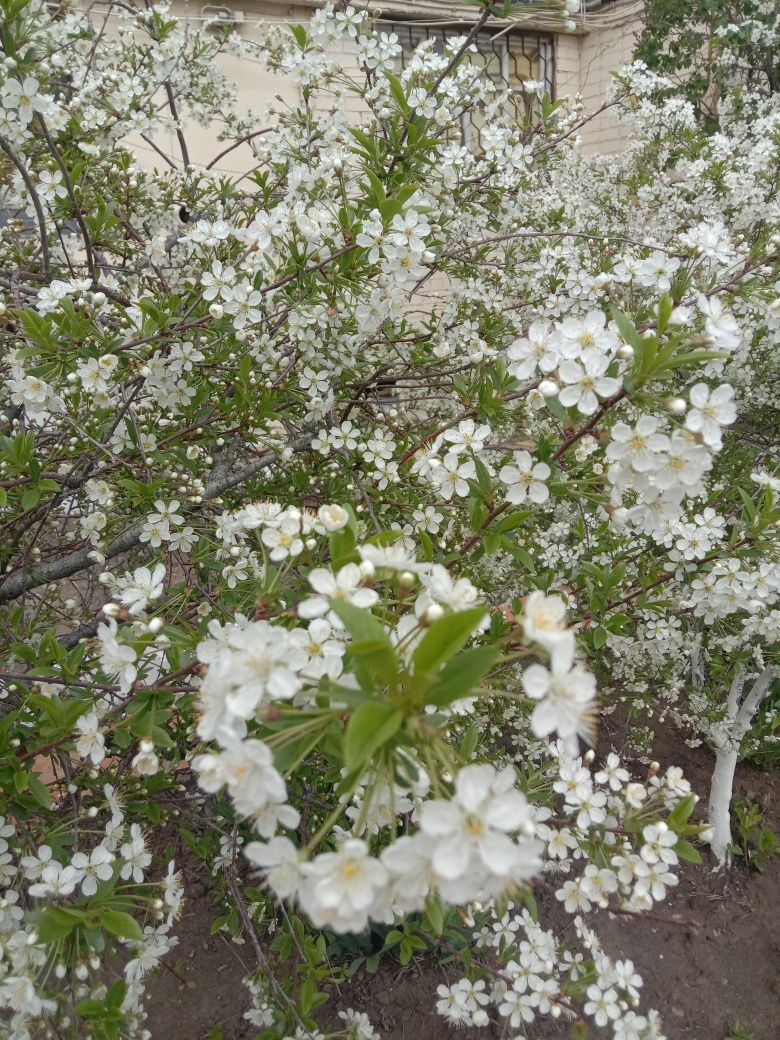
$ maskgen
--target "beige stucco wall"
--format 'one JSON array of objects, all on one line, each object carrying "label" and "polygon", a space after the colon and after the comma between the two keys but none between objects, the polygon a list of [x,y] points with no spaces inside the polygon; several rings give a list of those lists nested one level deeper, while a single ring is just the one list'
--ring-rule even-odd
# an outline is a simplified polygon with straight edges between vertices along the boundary
[{"label": "beige stucco wall", "polygon": [[[587,15],[578,20],[578,33],[569,35],[559,35],[557,39],[556,83],[557,97],[581,94],[587,113],[595,112],[605,103],[613,73],[630,61],[641,25],[642,3],[635,0],[619,1],[615,5]],[[595,152],[611,153],[622,149],[624,132],[609,110],[594,117],[582,130],[581,135],[585,149]]]},{"label": "beige stucco wall", "polygon": [[[292,78],[269,73],[256,58],[240,58],[226,53],[221,55],[219,61],[229,80],[237,85],[237,115],[250,118],[254,127],[259,129],[268,124],[267,109],[278,97],[295,108],[302,100],[299,88]],[[235,27],[241,37],[250,40],[260,40],[268,25],[305,23],[311,15],[311,9],[295,5],[257,0],[230,0],[225,6],[243,11],[244,21]],[[184,131],[191,162],[197,166],[205,166],[227,146],[218,140],[220,124],[205,128],[194,122],[184,120]],[[214,166],[215,170],[229,174],[243,174],[252,168],[252,155],[248,146],[237,148]],[[199,29],[202,23],[201,10],[204,5],[188,3],[183,0],[173,0],[171,10],[174,15],[193,29]],[[176,133],[172,130],[155,135],[155,143],[179,163],[180,153]],[[141,164],[160,166],[162,161],[149,145],[138,139],[131,142]]]},{"label": "beige stucco wall", "polygon": [[[556,96],[582,94],[587,112],[597,109],[605,100],[611,73],[630,59],[641,16],[641,0],[619,0],[607,8],[579,17],[577,33],[557,35],[555,51]],[[300,93],[292,78],[268,74],[256,59],[238,58],[226,54],[219,59],[228,76],[237,86],[239,114],[250,117],[254,126],[259,128],[268,123],[267,109],[277,96],[294,107],[301,101]],[[243,11],[244,21],[236,28],[244,39],[259,39],[271,24],[305,23],[311,15],[311,7],[271,0],[227,0],[227,6]],[[218,141],[219,125],[206,128],[190,122],[184,126],[191,162],[204,167],[226,146]],[[620,129],[609,113],[603,113],[583,128],[582,137],[586,149],[611,153],[621,147]],[[228,174],[240,175],[252,167],[251,149],[244,146],[233,151],[216,165],[215,169]],[[180,19],[189,20],[193,30],[201,24],[201,5],[181,0],[173,0],[172,11]],[[157,134],[154,141],[165,153],[180,161],[180,152],[175,133],[171,130]],[[132,143],[141,164],[161,166],[162,161],[147,143],[135,138]],[[354,53],[340,55],[345,69],[356,66]]]}]

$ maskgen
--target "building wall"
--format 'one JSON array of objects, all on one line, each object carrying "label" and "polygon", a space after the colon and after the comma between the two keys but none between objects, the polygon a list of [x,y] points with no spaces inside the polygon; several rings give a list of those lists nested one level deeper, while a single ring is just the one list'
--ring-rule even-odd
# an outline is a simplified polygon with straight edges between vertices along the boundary
[{"label": "building wall", "polygon": [[[302,100],[300,90],[292,78],[269,73],[257,59],[235,57],[226,53],[218,59],[229,80],[237,84],[237,112],[240,116],[250,118],[254,127],[258,129],[271,124],[266,110],[278,98],[295,108]],[[244,11],[244,22],[236,28],[245,39],[259,39],[264,30],[263,25],[283,23],[305,23],[312,14],[311,8],[262,0],[228,0],[226,6]],[[184,130],[191,161],[195,166],[206,166],[227,144],[218,140],[220,125],[203,127],[193,122],[184,122]],[[232,151],[215,165],[215,170],[229,174],[244,174],[252,168],[252,155],[249,147],[243,146]],[[193,4],[183,0],[174,0],[171,6],[172,14],[195,29],[200,27],[202,4]],[[176,134],[171,131],[156,134],[155,143],[178,162],[180,157]],[[132,144],[141,163],[159,166],[162,161],[148,144],[136,139]]]},{"label": "building wall", "polygon": [[[586,112],[596,112],[606,101],[613,73],[630,61],[642,23],[642,0],[617,1],[613,6],[582,15],[576,34],[557,36],[556,88],[559,97],[577,94],[582,96]],[[597,115],[582,128],[581,135],[585,149],[593,152],[610,153],[622,150],[624,131],[608,109]]]},{"label": "building wall", "polygon": [[[558,34],[555,40],[555,86],[557,97],[581,94],[588,112],[596,109],[605,101],[611,73],[630,59],[636,33],[641,23],[641,0],[618,0],[609,7],[581,16],[576,34]],[[294,81],[288,77],[269,74],[257,60],[224,55],[220,60],[229,78],[237,84],[237,108],[240,115],[248,117],[257,129],[269,123],[268,108],[278,97],[294,107],[303,100]],[[228,7],[243,9],[244,19],[238,30],[244,38],[258,39],[270,24],[306,22],[311,13],[311,5],[278,2],[274,0],[226,0]],[[583,127],[581,134],[585,148],[592,151],[611,152],[621,148],[621,130],[608,112],[600,115]],[[184,126],[191,162],[204,167],[225,147],[218,139],[219,126],[204,127],[191,123]],[[229,154],[213,168],[227,174],[243,174],[251,168],[252,156],[249,147],[243,145]],[[181,0],[173,0],[172,12],[182,20],[189,19],[194,29],[201,20],[201,5]],[[159,165],[163,162],[150,146],[139,138],[131,142],[142,165]],[[179,162],[179,146],[173,130],[156,135],[155,144]],[[354,53],[345,52],[341,57],[346,71],[358,70]],[[357,115],[359,102],[356,98],[353,102]]]}]

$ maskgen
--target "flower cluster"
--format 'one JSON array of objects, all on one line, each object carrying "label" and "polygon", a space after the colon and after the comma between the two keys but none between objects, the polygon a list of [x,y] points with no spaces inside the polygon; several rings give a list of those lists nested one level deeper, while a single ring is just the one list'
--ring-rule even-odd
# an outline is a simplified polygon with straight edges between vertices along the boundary
[{"label": "flower cluster", "polygon": [[[776,749],[780,501],[775,396],[780,320],[777,218],[780,116],[776,98],[723,77],[714,134],[683,91],[639,62],[616,76],[611,109],[626,131],[620,155],[595,157],[581,147],[582,102],[552,98],[532,79],[515,92],[483,72],[476,28],[424,40],[413,53],[360,9],[325,2],[306,26],[197,32],[162,3],[77,9],[27,0],[4,4],[0,82],[3,225],[0,229],[0,520],[3,527],[0,776],[0,866],[0,1006],[12,1040],[43,1034],[147,1040],[142,1000],[145,979],[172,946],[182,887],[175,871],[156,881],[151,850],[181,843],[204,863],[222,928],[274,955],[289,948],[296,969],[277,979],[273,962],[250,974],[248,1021],[262,1031],[313,1037],[330,970],[323,932],[396,931],[402,960],[438,935],[473,937],[495,962],[439,994],[450,1020],[478,1026],[491,1017],[513,1034],[534,1018],[578,1014],[622,1040],[661,1036],[658,1019],[634,1006],[639,985],[630,961],[608,959],[579,913],[647,911],[675,887],[677,859],[696,859],[693,793],[675,766],[632,780],[631,754],[652,762],[659,720],[715,750],[711,851],[725,858],[735,762],[747,749]],[[280,75],[280,94],[263,114],[243,113],[223,71],[223,53]],[[628,750],[595,763],[579,744],[594,741],[597,710],[623,706]],[[566,942],[517,909],[538,878],[555,890],[553,913],[577,915]],[[752,7],[743,29],[752,46],[775,41],[776,19]],[[208,157],[187,137],[193,121],[220,129],[220,146]],[[537,14],[563,28],[574,2],[551,0]],[[351,1009],[342,1030],[368,1039],[374,1027]],[[261,871],[264,887],[243,884],[242,856]],[[740,27],[721,27],[719,53],[729,52]],[[480,3],[487,33],[497,6]]]}]

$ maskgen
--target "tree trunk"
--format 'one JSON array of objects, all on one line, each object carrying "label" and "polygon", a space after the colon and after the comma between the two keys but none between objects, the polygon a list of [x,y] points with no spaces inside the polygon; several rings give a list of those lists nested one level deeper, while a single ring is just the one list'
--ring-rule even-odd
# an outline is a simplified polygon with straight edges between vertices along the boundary
[{"label": "tree trunk", "polygon": [[727,848],[731,842],[730,807],[735,771],[742,740],[747,733],[767,691],[780,672],[776,666],[766,666],[755,680],[751,689],[740,705],[740,698],[744,682],[744,670],[738,667],[733,678],[727,701],[727,716],[715,740],[716,762],[711,783],[709,806],[709,821],[713,829],[712,850],[718,861],[718,868],[724,867],[729,857]]},{"label": "tree trunk", "polygon": [[713,829],[712,850],[718,862],[718,868],[723,867],[729,859],[728,847],[732,840],[730,820],[730,802],[732,797],[733,783],[738,756],[739,744],[726,737],[718,746],[716,761],[711,783],[709,803],[709,822]]}]

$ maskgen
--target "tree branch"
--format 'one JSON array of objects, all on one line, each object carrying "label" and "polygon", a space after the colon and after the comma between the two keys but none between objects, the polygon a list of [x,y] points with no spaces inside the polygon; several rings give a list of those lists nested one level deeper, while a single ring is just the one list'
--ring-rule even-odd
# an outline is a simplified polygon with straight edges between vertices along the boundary
[{"label": "tree branch", "polygon": [[[0,603],[10,602],[31,589],[65,578],[94,566],[94,561],[90,558],[94,548],[89,545],[50,562],[29,570],[20,569],[13,572],[0,581]],[[279,459],[278,452],[268,451],[236,472],[218,473],[206,482],[203,497],[204,503],[219,497],[223,492],[241,484]],[[140,522],[129,528],[112,541],[101,551],[106,561],[127,552],[139,544],[143,526]],[[309,435],[292,442],[291,449],[296,452],[307,451],[311,439]]]},{"label": "tree branch", "polygon": [[16,155],[8,142],[4,137],[0,136],[0,146],[17,170],[22,178],[35,210],[38,224],[41,247],[41,261],[46,278],[51,279],[51,268],[50,255],[48,247],[45,216],[39,195],[36,190],[29,173],[21,161]]},{"label": "tree branch", "polygon": [[36,113],[38,122],[49,149],[57,164],[62,174],[66,189],[83,239],[88,270],[93,283],[97,283],[97,269],[89,231],[86,225],[82,211],[77,199],[68,168],[48,129],[46,122],[40,113]]}]

